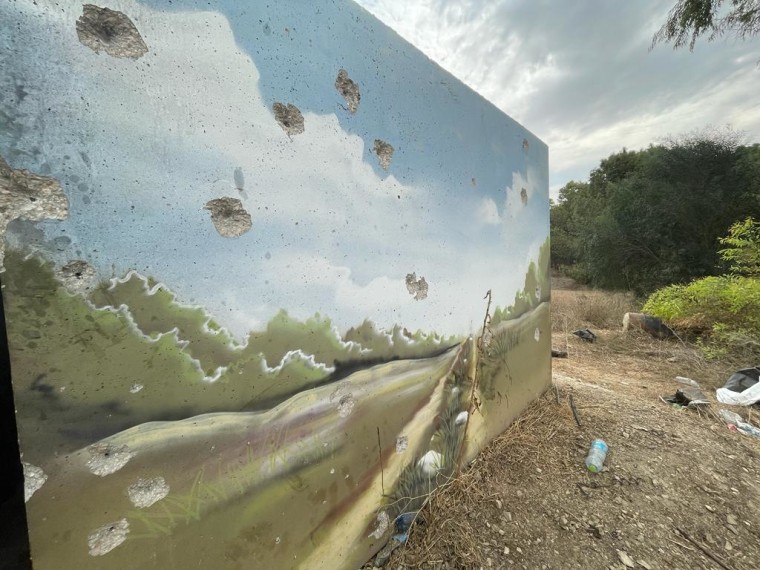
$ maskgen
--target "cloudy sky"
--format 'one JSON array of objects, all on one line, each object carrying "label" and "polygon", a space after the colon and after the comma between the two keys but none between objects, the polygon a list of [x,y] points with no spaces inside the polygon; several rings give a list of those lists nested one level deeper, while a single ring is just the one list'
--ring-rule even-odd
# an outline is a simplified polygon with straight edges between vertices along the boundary
[{"label": "cloudy sky", "polygon": [[747,133],[750,142],[760,142],[760,37],[750,41],[698,41],[693,53],[663,44],[648,52],[651,38],[664,21],[675,0],[641,0],[631,1],[581,0],[565,1],[529,0],[358,0],[362,5],[447,70],[542,138],[550,146],[550,186],[553,192],[571,179],[585,179],[601,158],[622,147],[641,148],[668,135],[728,124]]}]

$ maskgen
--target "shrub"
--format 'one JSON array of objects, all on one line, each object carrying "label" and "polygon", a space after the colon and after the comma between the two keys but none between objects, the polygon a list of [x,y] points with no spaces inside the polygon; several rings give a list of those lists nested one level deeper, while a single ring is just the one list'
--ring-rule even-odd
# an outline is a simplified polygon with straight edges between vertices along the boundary
[{"label": "shrub", "polygon": [[714,276],[696,280],[687,285],[672,285],[659,290],[652,294],[643,307],[643,311],[661,318],[674,328],[694,332],[701,336],[700,343],[707,357],[719,357],[731,352],[760,357],[760,279],[740,276]]}]

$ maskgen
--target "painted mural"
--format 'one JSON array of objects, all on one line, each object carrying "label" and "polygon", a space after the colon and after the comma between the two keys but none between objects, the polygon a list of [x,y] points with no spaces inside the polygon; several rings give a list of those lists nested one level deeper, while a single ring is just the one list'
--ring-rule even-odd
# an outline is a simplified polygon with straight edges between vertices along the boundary
[{"label": "painted mural", "polygon": [[94,5],[72,0],[22,0],[0,5],[0,214],[2,281],[33,563],[36,569],[353,568],[399,544],[428,492],[451,477],[548,385],[550,377],[547,148],[543,143],[348,0],[253,2],[245,0],[112,0]]}]

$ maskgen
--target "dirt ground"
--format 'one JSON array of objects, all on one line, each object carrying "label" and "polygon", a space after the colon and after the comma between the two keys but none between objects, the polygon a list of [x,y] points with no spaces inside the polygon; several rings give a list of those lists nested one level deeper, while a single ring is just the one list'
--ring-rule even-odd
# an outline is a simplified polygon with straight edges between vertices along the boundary
[{"label": "dirt ground", "polygon": [[[582,291],[556,291],[553,341],[555,348],[569,350],[569,359],[553,359],[554,386],[458,477],[435,492],[419,516],[407,544],[397,549],[385,567],[395,570],[418,568],[441,570],[491,568],[556,569],[627,569],[751,569],[760,568],[760,440],[728,430],[718,416],[714,390],[736,369],[736,362],[705,362],[694,348],[677,340],[660,341],[641,334],[624,334],[619,328],[595,329],[600,338],[592,345],[566,333],[564,329],[607,322],[572,312]],[[707,411],[673,408],[658,398],[673,394],[679,385],[674,381],[676,374],[696,379],[713,402]],[[602,474],[587,473],[583,461],[593,438],[603,438],[611,448]],[[735,409],[745,418],[760,424],[760,410]],[[571,396],[582,425],[577,427],[569,403]],[[615,306],[615,320],[619,320],[623,301]]]}]

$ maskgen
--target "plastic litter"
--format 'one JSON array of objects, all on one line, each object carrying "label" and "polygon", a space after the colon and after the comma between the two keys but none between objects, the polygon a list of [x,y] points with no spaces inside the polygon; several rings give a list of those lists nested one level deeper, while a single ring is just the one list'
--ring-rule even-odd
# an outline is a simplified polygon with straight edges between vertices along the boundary
[{"label": "plastic litter", "polygon": [[587,328],[578,330],[572,332],[573,335],[577,336],[583,340],[587,342],[591,342],[591,343],[595,342],[596,338],[596,334],[591,331],[591,330]]},{"label": "plastic litter", "polygon": [[605,441],[600,439],[595,439],[592,444],[585,461],[585,464],[588,470],[593,473],[597,473],[601,471],[609,448]]},{"label": "plastic litter", "polygon": [[718,413],[730,428],[733,426],[738,431],[746,435],[756,437],[760,437],[760,429],[744,421],[739,414],[722,408]]},{"label": "plastic litter", "polygon": [[717,389],[716,394],[718,401],[725,404],[733,405],[750,406],[760,401],[760,368],[756,367],[737,371],[730,377],[722,388]]}]

